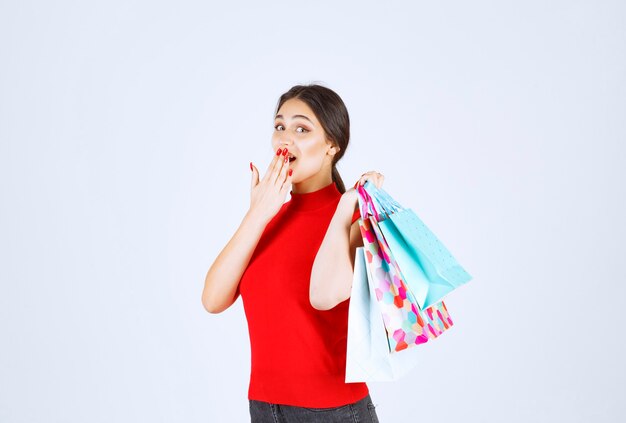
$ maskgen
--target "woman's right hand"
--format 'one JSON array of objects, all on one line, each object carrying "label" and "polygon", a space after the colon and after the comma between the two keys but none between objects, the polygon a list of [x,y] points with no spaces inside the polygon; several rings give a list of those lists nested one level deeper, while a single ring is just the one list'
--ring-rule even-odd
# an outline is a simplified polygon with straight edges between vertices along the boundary
[{"label": "woman's right hand", "polygon": [[269,166],[263,178],[259,180],[259,173],[257,168],[251,163],[252,172],[251,191],[250,212],[259,218],[262,222],[267,223],[275,216],[282,206],[289,190],[291,186],[292,172],[289,168],[288,153],[287,149],[283,150],[279,148]]}]

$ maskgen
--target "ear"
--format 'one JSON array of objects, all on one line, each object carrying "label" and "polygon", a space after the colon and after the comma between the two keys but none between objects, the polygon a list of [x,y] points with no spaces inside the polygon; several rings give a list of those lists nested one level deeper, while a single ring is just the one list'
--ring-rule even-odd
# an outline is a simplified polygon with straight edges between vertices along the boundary
[{"label": "ear", "polygon": [[331,156],[333,156],[338,153],[338,152],[340,149],[338,146],[334,145],[330,145],[328,151],[327,149],[327,154]]}]

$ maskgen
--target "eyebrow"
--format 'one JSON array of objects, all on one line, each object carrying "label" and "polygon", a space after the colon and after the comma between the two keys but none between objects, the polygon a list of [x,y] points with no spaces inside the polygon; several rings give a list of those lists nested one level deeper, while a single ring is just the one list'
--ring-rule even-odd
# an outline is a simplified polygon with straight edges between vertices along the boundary
[{"label": "eyebrow", "polygon": [[[313,126],[313,122],[307,117],[303,115],[294,115],[293,118],[303,118],[310,122]],[[280,119],[278,118],[284,119],[284,116],[279,114],[280,115],[276,115],[275,119]]]}]

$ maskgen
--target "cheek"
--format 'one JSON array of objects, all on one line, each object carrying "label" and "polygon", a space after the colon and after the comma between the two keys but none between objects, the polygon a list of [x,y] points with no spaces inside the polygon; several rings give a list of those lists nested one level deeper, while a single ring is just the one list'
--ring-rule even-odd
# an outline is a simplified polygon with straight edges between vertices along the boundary
[{"label": "cheek", "polygon": [[309,143],[302,150],[305,155],[310,159],[317,161],[322,160],[325,154],[326,144],[317,140]]},{"label": "cheek", "polygon": [[280,143],[276,136],[272,136],[271,142],[271,146],[274,151],[276,151],[277,150]]}]

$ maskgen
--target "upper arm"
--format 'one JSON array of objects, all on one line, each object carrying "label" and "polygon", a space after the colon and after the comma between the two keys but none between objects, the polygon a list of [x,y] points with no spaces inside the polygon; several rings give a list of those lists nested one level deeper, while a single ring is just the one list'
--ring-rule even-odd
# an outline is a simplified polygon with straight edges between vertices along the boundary
[{"label": "upper arm", "polygon": [[350,253],[351,263],[354,267],[354,261],[356,253],[356,247],[363,247],[363,240],[359,226],[358,220],[353,222],[350,228]]}]

